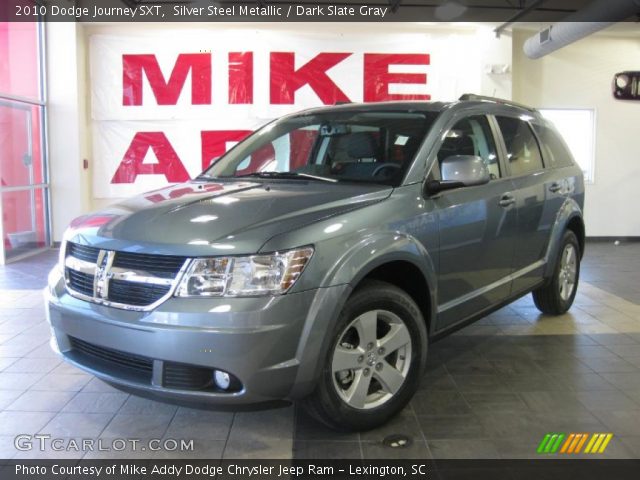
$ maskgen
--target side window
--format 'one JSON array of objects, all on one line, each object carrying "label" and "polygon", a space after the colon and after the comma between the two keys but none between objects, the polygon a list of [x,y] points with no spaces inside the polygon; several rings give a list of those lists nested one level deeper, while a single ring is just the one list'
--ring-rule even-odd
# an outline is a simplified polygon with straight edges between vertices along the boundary
[{"label": "side window", "polygon": [[481,157],[489,170],[492,179],[500,178],[501,174],[494,139],[488,122],[485,116],[480,115],[469,117],[459,121],[449,131],[438,153],[438,162],[441,164],[444,159],[450,156],[459,155],[473,155]]},{"label": "side window", "polygon": [[565,167],[573,164],[573,157],[565,143],[558,133],[549,127],[538,125],[533,125],[541,141],[541,146],[545,163],[547,166],[556,167]]},{"label": "side window", "polygon": [[536,139],[528,123],[516,118],[498,116],[496,118],[504,139],[507,151],[507,161],[513,176],[517,176],[542,170],[543,168],[542,156]]}]

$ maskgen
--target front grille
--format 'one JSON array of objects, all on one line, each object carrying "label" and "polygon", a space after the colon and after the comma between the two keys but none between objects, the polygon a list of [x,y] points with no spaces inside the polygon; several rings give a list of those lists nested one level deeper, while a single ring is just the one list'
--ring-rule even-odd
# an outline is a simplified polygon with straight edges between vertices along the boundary
[{"label": "front grille", "polygon": [[171,286],[145,284],[141,284],[119,280],[111,280],[109,286],[109,300],[118,303],[136,306],[145,306],[153,303],[160,299],[169,292]]},{"label": "front grille", "polygon": [[69,337],[70,343],[73,351],[85,357],[101,363],[113,368],[119,369],[124,368],[150,382],[153,368],[153,360],[149,358],[116,350],[89,343],[74,337]]},{"label": "front grille", "polygon": [[213,370],[205,368],[170,362],[165,362],[163,372],[163,387],[170,388],[192,390],[201,390],[209,388],[213,385]]},{"label": "front grille", "polygon": [[73,257],[93,263],[97,263],[98,256],[100,251],[98,248],[90,247],[73,243],[68,243],[66,254],[68,256],[73,256]]},{"label": "front grille", "polygon": [[185,257],[171,256],[166,256],[142,254],[136,254],[121,252],[116,252],[113,266],[123,268],[145,271],[162,278],[174,278],[180,270],[185,261]]},{"label": "front grille", "polygon": [[80,272],[70,269],[66,269],[66,272],[69,285],[73,290],[84,295],[91,296],[93,295],[94,276],[92,275]]},{"label": "front grille", "polygon": [[[175,280],[186,261],[186,257],[167,255],[155,255],[139,253],[117,252],[90,247],[69,242],[66,251],[66,257],[73,257],[86,263],[69,262],[65,269],[67,284],[72,294],[76,293],[90,297],[98,302],[124,308],[143,309],[157,302],[169,294],[174,284],[166,281]],[[96,275],[100,276],[99,282],[94,281]],[[94,284],[101,287],[94,291]]]}]

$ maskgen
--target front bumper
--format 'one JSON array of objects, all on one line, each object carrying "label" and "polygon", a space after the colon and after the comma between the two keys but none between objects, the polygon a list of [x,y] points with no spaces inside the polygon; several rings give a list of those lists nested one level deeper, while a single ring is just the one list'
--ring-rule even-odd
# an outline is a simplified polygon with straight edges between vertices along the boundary
[{"label": "front bumper", "polygon": [[[331,332],[340,308],[350,291],[350,286],[344,285],[270,297],[239,298],[171,298],[151,312],[128,311],[99,305],[73,298],[66,292],[63,279],[58,275],[52,274],[47,294],[47,309],[55,344],[64,359],[84,370],[120,388],[147,396],[190,404],[244,405],[300,398],[312,392],[325,353],[327,334]],[[213,369],[228,372],[238,379],[241,385],[236,391],[228,392],[210,388],[196,389],[167,386],[167,369],[177,364],[200,370]],[[148,370],[132,368],[116,356],[111,358],[107,352],[123,353],[125,359],[132,358],[132,365],[149,361]],[[97,356],[86,352],[102,352]],[[84,349],[77,345],[90,345]]]}]

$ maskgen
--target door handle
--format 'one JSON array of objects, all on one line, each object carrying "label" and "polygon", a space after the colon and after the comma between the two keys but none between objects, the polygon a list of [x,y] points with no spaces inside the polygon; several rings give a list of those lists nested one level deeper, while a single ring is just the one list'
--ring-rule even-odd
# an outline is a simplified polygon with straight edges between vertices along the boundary
[{"label": "door handle", "polygon": [[507,207],[513,204],[515,204],[516,200],[514,195],[510,193],[506,193],[501,196],[501,197],[499,201],[499,205],[503,207]]},{"label": "door handle", "polygon": [[549,187],[549,191],[553,193],[555,193],[559,192],[563,188],[562,184],[558,182],[553,182]]}]

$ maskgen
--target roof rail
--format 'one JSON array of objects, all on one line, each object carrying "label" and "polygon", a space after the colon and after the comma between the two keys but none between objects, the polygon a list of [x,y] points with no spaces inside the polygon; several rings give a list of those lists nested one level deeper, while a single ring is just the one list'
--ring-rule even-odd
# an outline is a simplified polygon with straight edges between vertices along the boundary
[{"label": "roof rail", "polygon": [[521,108],[533,112],[537,112],[537,109],[512,101],[494,97],[478,95],[474,94],[464,94],[460,96],[459,101],[487,101],[506,105]]}]

